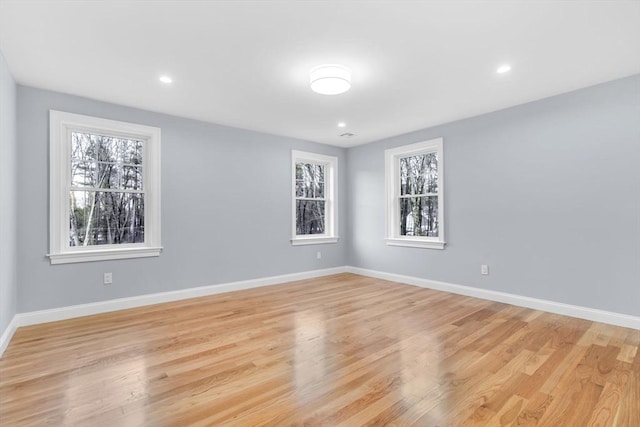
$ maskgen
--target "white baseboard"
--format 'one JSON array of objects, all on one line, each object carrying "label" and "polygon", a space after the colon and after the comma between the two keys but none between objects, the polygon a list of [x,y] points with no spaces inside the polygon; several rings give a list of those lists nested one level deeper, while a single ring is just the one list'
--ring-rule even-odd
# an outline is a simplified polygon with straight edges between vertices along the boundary
[{"label": "white baseboard", "polygon": [[15,332],[18,326],[17,323],[16,316],[14,316],[0,338],[0,356],[1,358]]},{"label": "white baseboard", "polygon": [[441,291],[479,298],[564,315],[604,323],[640,330],[640,317],[573,305],[501,292],[431,280],[416,277],[378,271],[349,266],[345,269],[351,273],[398,282]]},{"label": "white baseboard", "polygon": [[0,338],[0,358],[8,345],[15,331],[19,327],[102,313],[191,298],[278,284],[348,272],[361,275],[392,281],[463,295],[569,316],[640,330],[640,317],[550,301],[490,290],[396,274],[348,266],[289,274],[186,289],[138,296],[38,311],[16,314]]},{"label": "white baseboard", "polygon": [[25,326],[108,312],[131,308],[204,296],[259,287],[273,285],[342,273],[346,272],[346,266],[326,269],[309,271],[221,284],[137,296],[45,310],[16,314],[14,319],[17,326]]}]

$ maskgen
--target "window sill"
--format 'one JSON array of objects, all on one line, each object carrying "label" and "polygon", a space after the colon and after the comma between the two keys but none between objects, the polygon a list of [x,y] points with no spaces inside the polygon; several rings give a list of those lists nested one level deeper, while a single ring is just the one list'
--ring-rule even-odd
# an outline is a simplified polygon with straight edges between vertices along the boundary
[{"label": "window sill", "polygon": [[298,237],[291,240],[291,244],[295,246],[300,245],[328,244],[337,243],[339,239],[338,237],[328,237],[324,236],[322,237],[306,237],[302,238]]},{"label": "window sill", "polygon": [[78,251],[71,251],[62,253],[48,254],[51,264],[60,264],[99,261],[121,259],[148,257],[155,257],[159,256],[162,249],[161,247],[142,247],[138,248],[127,248],[105,249]]},{"label": "window sill", "polygon": [[387,245],[393,246],[414,247],[426,249],[434,249],[443,250],[446,242],[440,241],[428,241],[415,239],[405,238],[404,239],[398,238],[387,238],[386,241]]}]

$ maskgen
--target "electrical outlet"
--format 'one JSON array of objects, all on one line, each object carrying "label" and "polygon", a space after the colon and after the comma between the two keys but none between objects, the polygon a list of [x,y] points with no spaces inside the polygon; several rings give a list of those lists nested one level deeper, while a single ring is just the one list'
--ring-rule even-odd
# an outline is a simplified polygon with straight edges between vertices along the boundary
[{"label": "electrical outlet", "polygon": [[322,255],[320,251],[318,251],[317,254],[317,259],[321,259],[322,257]]},{"label": "electrical outlet", "polygon": [[111,272],[107,273],[104,273],[104,276],[103,281],[104,285],[112,284],[113,283],[113,279],[112,274]]},{"label": "electrical outlet", "polygon": [[481,265],[481,274],[484,275],[488,275],[489,273],[489,269],[488,265]]}]

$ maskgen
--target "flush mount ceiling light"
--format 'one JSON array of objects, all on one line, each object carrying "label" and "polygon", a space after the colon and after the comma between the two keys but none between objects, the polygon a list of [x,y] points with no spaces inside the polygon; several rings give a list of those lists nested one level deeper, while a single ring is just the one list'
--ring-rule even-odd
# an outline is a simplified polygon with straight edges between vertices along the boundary
[{"label": "flush mount ceiling light", "polygon": [[508,64],[504,64],[497,68],[496,72],[499,74],[503,74],[508,72],[511,70],[511,66]]},{"label": "flush mount ceiling light", "polygon": [[159,81],[165,84],[168,84],[172,83],[172,78],[169,76],[167,75],[163,75],[159,77]]},{"label": "flush mount ceiling light", "polygon": [[346,67],[339,65],[322,65],[312,69],[310,73],[310,85],[312,90],[317,93],[325,95],[335,95],[343,93],[349,90],[351,86],[351,71]]},{"label": "flush mount ceiling light", "polygon": [[336,125],[341,128],[342,128],[346,127],[346,123],[344,122],[340,122]]}]

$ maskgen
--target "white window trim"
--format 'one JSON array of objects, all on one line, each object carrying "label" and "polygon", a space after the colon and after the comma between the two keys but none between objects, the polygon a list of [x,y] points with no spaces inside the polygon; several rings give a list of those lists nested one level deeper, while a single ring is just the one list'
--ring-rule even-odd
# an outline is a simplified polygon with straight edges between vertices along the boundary
[{"label": "white window trim", "polygon": [[[444,171],[443,138],[437,138],[426,141],[385,150],[385,184],[386,216],[386,229],[385,240],[387,245],[433,249],[443,249],[446,243],[444,234],[445,228],[444,217]],[[431,152],[437,152],[438,156],[438,209],[439,237],[429,237],[401,236],[399,226],[400,207],[397,202],[400,190],[399,167],[399,158]]]},{"label": "white window trim", "polygon": [[[292,230],[291,245],[329,244],[338,242],[338,220],[337,216],[338,208],[338,196],[337,192],[338,172],[338,158],[336,157],[294,150],[292,150],[291,163],[292,161],[292,177],[291,175],[292,191],[291,195],[292,203]],[[296,235],[296,162],[307,162],[325,165],[325,197],[326,201],[325,210],[325,233],[312,235]]]},{"label": "white window trim", "polygon": [[[160,150],[161,132],[160,128],[50,110],[50,251],[49,256],[51,264],[56,264],[159,256],[161,251],[160,182]],[[71,166],[70,138],[71,132],[78,130],[140,140],[144,140],[143,180],[145,187],[145,243],[81,247],[70,247],[69,242],[69,193]]]}]

